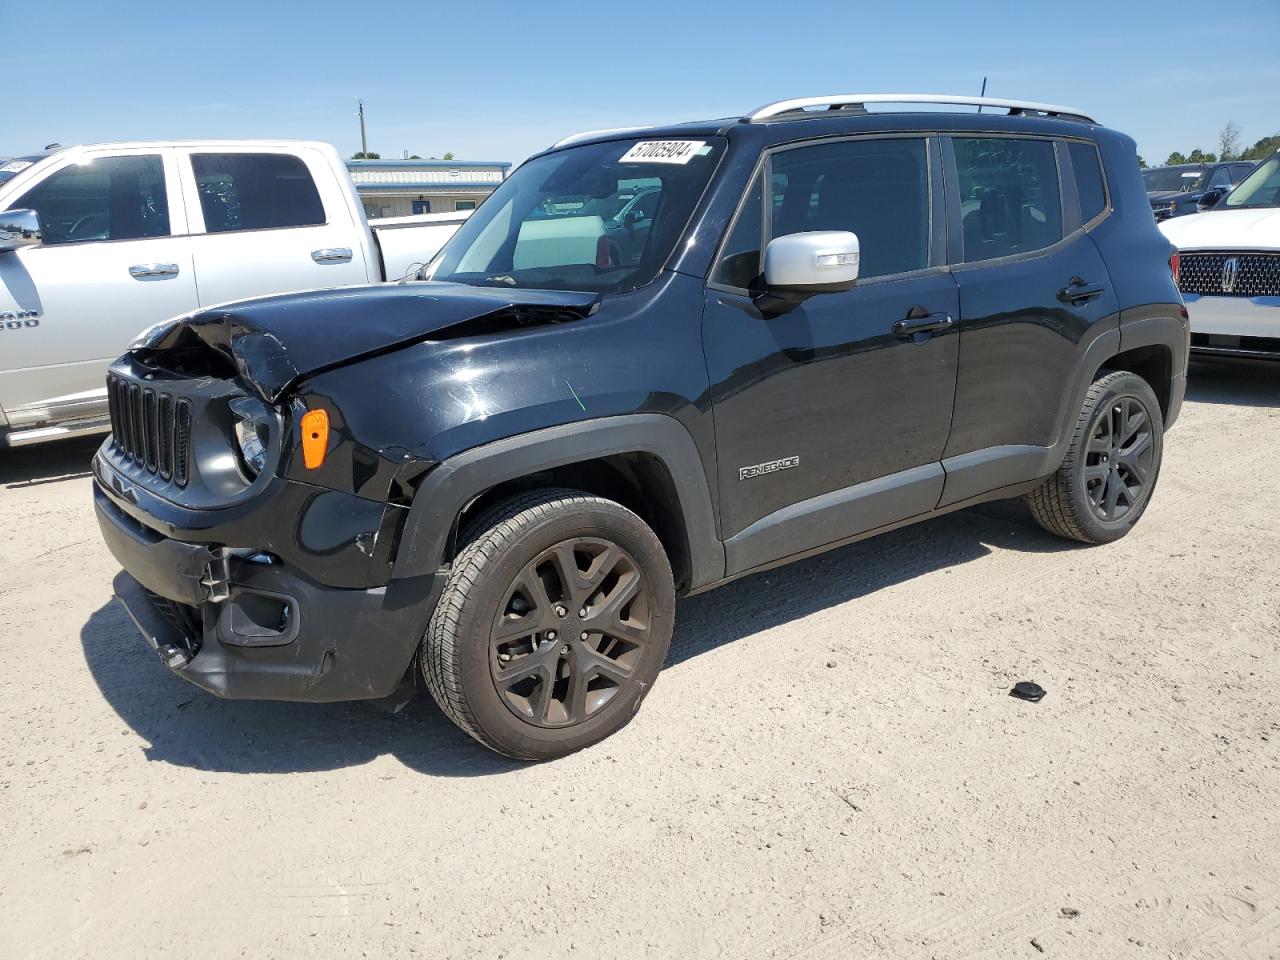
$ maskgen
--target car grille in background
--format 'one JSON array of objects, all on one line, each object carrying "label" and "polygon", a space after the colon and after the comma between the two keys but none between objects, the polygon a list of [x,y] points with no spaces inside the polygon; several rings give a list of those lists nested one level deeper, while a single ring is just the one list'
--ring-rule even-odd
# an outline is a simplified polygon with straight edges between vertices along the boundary
[{"label": "car grille in background", "polygon": [[[1182,253],[1179,259],[1179,286],[1182,292],[1202,295],[1250,297],[1263,296],[1280,296],[1280,254],[1250,253],[1214,253],[1210,254]],[[1234,270],[1228,265],[1229,259],[1235,261]]]},{"label": "car grille in background", "polygon": [[191,405],[189,400],[175,397],[122,377],[111,375],[108,379],[108,399],[114,445],[130,460],[166,481],[185,487],[189,477]]}]

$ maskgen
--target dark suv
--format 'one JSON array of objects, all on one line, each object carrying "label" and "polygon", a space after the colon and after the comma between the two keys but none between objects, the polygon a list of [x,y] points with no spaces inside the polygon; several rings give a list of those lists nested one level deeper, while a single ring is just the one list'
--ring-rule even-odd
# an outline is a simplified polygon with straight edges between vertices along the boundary
[{"label": "dark suv", "polygon": [[[893,112],[904,97],[855,96],[785,101],[734,119],[576,136],[527,161],[502,184],[414,282],[283,296],[205,310],[146,332],[109,372],[113,433],[94,457],[95,501],[103,535],[123,567],[114,589],[162,660],[181,676],[222,697],[326,701],[399,697],[420,681],[455,722],[484,745],[519,758],[551,758],[599,740],[626,724],[654,683],[672,636],[676,599],[791,560],[986,500],[1024,496],[1046,530],[1092,544],[1125,536],[1146,509],[1160,468],[1163,435],[1183,403],[1189,324],[1169,267],[1173,249],[1153,224],[1131,140],[1066,107],[944,97],[935,112]],[[607,215],[624,197],[641,198],[644,217]]]}]

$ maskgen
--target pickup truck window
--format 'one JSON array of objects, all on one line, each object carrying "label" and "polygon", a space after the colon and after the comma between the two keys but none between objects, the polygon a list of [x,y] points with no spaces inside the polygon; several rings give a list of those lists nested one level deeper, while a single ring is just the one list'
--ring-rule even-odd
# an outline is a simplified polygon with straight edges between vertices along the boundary
[{"label": "pickup truck window", "polygon": [[1051,141],[1007,138],[956,138],[954,142],[961,204],[964,258],[969,263],[1031,252],[1055,244],[1062,236],[1061,204],[1054,147]]},{"label": "pickup truck window", "polygon": [[170,235],[169,212],[162,159],[158,154],[100,158],[66,167],[39,183],[11,205],[13,209],[33,209],[40,215],[46,245],[86,241],[129,240]]},{"label": "pickup truck window", "polygon": [[1106,194],[1100,161],[1097,149],[1092,144],[1070,141],[1068,147],[1071,163],[1076,183],[1082,222],[1088,224],[1106,208]]},{"label": "pickup truck window", "polygon": [[925,269],[929,255],[929,179],[926,146],[923,137],[879,140],[848,140],[779,151],[772,158],[773,215],[769,239],[797,232],[839,230],[853,231],[860,239],[861,251],[860,277],[868,278]]},{"label": "pickup truck window", "polygon": [[510,286],[610,293],[636,288],[652,281],[670,255],[723,152],[723,141],[716,137],[693,140],[625,140],[575,146],[531,159],[515,171],[456,233],[432,264],[429,278],[485,286]]},{"label": "pickup truck window", "polygon": [[323,206],[315,184],[304,162],[298,157],[285,154],[214,154],[192,154],[191,159],[204,216],[206,233],[316,225],[326,223]]}]

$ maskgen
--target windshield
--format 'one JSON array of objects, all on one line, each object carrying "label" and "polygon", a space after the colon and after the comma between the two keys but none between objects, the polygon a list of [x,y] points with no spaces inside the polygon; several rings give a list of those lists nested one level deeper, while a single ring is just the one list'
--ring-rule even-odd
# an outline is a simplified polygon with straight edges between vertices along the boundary
[{"label": "windshield", "polygon": [[1280,206],[1280,152],[1254,169],[1217,207],[1221,209],[1274,207]]},{"label": "windshield", "polygon": [[1147,192],[1190,192],[1201,188],[1205,177],[1205,172],[1202,168],[1174,167],[1147,169],[1143,173]]},{"label": "windshield", "polygon": [[669,257],[725,148],[722,138],[700,140],[628,140],[578,146],[536,158],[522,165],[491,195],[443,248],[426,272],[429,279],[488,286],[508,286],[614,293],[639,287],[653,279]]}]

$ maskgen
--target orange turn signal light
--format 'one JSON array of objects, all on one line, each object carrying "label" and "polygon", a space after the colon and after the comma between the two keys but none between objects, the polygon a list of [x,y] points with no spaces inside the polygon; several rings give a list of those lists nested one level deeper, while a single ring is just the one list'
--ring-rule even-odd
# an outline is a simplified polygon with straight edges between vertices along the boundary
[{"label": "orange turn signal light", "polygon": [[318,469],[323,463],[327,453],[329,434],[329,418],[326,410],[320,409],[308,411],[301,419],[302,445],[304,464],[307,469]]}]

